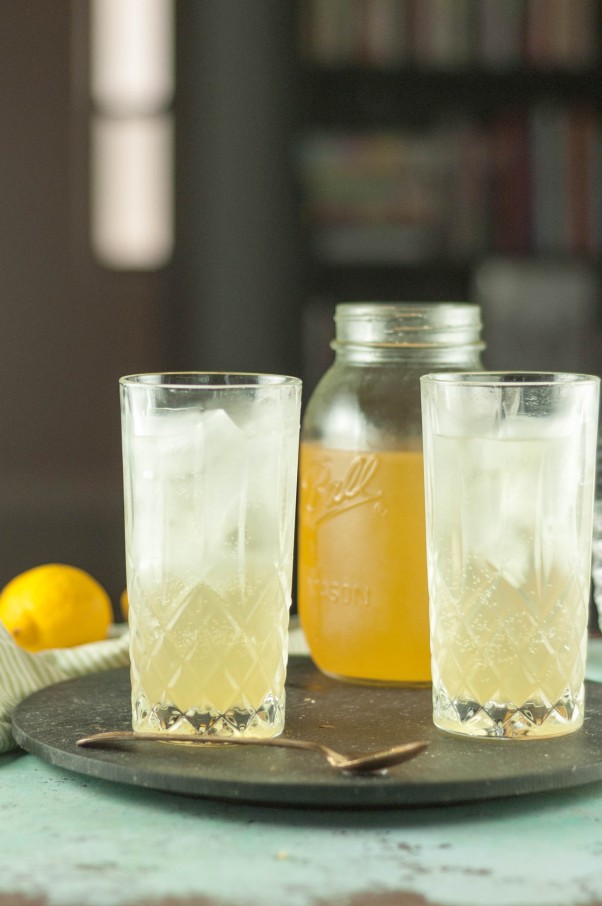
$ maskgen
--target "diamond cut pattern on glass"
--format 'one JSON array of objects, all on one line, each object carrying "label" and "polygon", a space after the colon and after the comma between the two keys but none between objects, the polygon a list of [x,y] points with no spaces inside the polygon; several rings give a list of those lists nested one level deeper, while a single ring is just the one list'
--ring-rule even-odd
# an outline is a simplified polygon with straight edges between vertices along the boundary
[{"label": "diamond cut pattern on glass", "polygon": [[231,587],[223,597],[215,588],[202,585],[183,596],[171,614],[166,629],[157,634],[157,641],[149,654],[146,621],[151,622],[152,618],[143,602],[139,607],[132,628],[132,691],[135,729],[145,732],[167,730],[173,732],[231,736],[244,734],[272,736],[283,728],[287,653],[288,603],[280,571],[273,568],[259,581],[238,590],[239,600],[233,604]]},{"label": "diamond cut pattern on glass", "polygon": [[[436,654],[433,681],[433,706],[435,723],[445,729],[488,736],[557,735],[575,728],[583,719],[583,683],[586,649],[586,625],[577,615],[587,613],[580,594],[583,583],[571,570],[562,582],[546,580],[545,585],[510,590],[500,572],[491,570],[487,581],[476,590],[473,596],[453,594],[438,574],[436,594],[447,600],[441,616],[432,615],[432,646]],[[507,601],[503,610],[496,604],[500,597]],[[512,608],[507,607],[508,595],[514,598]]]}]

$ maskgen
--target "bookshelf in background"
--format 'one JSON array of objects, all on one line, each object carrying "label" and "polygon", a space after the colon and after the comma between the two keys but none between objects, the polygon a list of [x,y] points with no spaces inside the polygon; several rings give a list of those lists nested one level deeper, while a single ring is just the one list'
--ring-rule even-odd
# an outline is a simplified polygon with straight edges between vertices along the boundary
[{"label": "bookshelf in background", "polygon": [[304,0],[301,21],[301,54],[308,63],[325,67],[349,66],[377,68],[398,68],[407,64],[432,68],[468,67],[513,68],[519,67],[580,69],[597,63],[599,54],[597,0]]},{"label": "bookshelf in background", "polygon": [[598,112],[590,102],[561,103],[541,99],[531,106],[524,103],[498,111],[486,124],[455,118],[451,121],[442,120],[425,131],[403,129],[357,133],[323,129],[305,136],[299,143],[299,159],[307,220],[316,257],[334,264],[408,264],[432,261],[467,260],[491,252],[527,254],[598,255],[601,243],[602,205],[602,129]]},{"label": "bookshelf in background", "polygon": [[304,0],[298,28],[304,105],[297,154],[311,300],[306,315],[306,346],[311,350],[330,341],[324,332],[336,301],[357,299],[467,299],[475,292],[477,270],[489,259],[512,256],[522,261],[587,266],[597,271],[602,245],[602,5],[600,0]]}]

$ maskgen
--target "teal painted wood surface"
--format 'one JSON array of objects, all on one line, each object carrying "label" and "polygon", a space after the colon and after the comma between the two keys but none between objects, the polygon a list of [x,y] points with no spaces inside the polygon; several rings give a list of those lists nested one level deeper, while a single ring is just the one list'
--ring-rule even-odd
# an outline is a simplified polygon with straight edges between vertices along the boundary
[{"label": "teal painted wood surface", "polygon": [[428,906],[593,906],[602,902],[602,784],[550,794],[438,808],[378,810],[357,813],[257,807],[194,799],[91,779],[55,768],[33,756],[19,753],[0,757],[0,906],[238,906]]}]

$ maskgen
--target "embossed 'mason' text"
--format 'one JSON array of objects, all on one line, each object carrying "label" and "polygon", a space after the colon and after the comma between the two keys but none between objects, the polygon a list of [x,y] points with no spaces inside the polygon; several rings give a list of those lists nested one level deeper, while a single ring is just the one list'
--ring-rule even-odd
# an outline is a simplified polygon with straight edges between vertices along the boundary
[{"label": "embossed 'mason' text", "polygon": [[341,479],[334,478],[329,460],[313,461],[303,480],[305,499],[304,509],[307,516],[316,524],[320,522],[334,517],[352,508],[380,500],[383,490],[370,490],[368,486],[378,467],[378,458],[372,454],[359,454],[352,459]]},{"label": "embossed 'mason' text", "polygon": [[329,602],[343,605],[361,607],[368,607],[370,604],[370,588],[366,586],[333,580],[313,578],[309,578],[309,585],[310,593],[314,599],[318,597]]}]

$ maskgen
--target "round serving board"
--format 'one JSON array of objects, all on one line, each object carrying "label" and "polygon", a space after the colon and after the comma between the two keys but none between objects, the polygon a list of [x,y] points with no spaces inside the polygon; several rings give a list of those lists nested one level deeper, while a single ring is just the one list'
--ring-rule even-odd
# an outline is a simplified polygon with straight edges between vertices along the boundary
[{"label": "round serving board", "polygon": [[319,753],[287,749],[237,746],[209,747],[135,741],[102,748],[77,748],[76,740],[99,731],[130,729],[130,685],[127,667],[65,681],[36,692],[19,705],[13,716],[13,733],[19,746],[57,766],[106,780],[194,796],[277,805],[368,808],[431,805],[517,795],[576,786],[602,779],[602,684],[587,683],[585,727],[574,734],[547,740],[494,740],[457,737],[437,730],[431,722],[431,689],[383,688],[344,684],[321,674],[308,657],[292,657],[288,662],[286,736],[322,742],[346,754],[361,753],[412,740],[427,740],[428,749],[417,757],[382,774],[359,776],[341,774],[332,769]]}]

